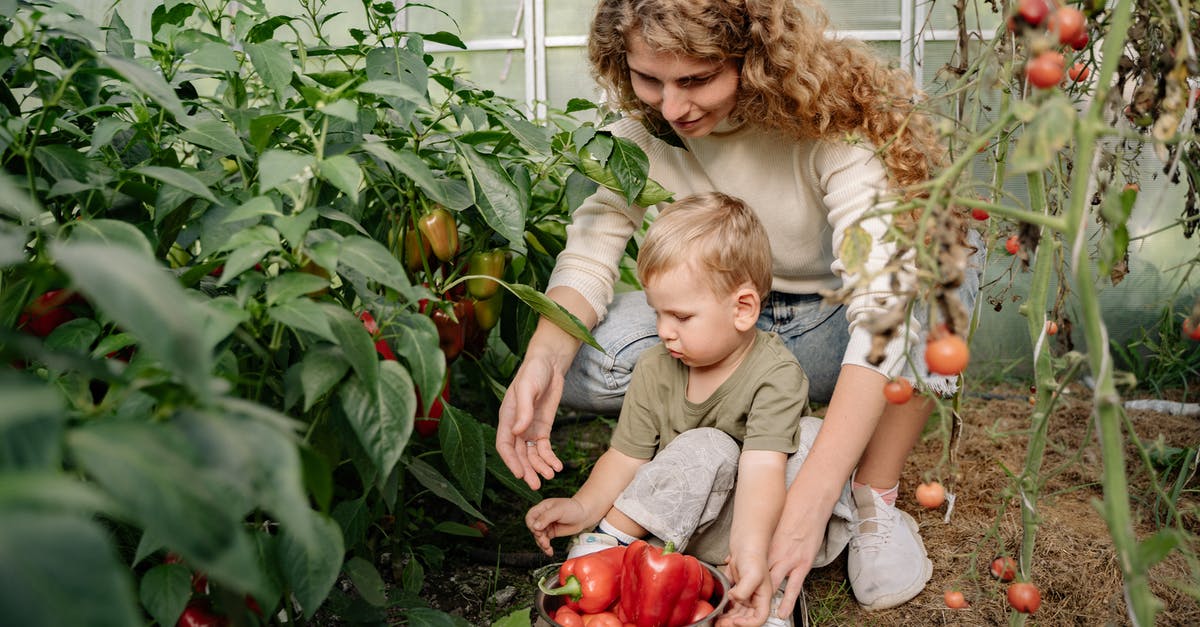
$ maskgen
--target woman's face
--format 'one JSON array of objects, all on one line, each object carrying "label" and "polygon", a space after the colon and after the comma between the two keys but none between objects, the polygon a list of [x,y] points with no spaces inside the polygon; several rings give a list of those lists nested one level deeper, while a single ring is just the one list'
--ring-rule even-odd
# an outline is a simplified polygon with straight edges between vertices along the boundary
[{"label": "woman's face", "polygon": [[723,62],[706,61],[652,50],[640,37],[630,36],[627,48],[627,58],[632,86],[637,97],[647,105],[658,111],[679,135],[689,137],[701,137],[710,133],[717,124],[729,116],[735,105],[739,78],[738,66],[731,59]]}]

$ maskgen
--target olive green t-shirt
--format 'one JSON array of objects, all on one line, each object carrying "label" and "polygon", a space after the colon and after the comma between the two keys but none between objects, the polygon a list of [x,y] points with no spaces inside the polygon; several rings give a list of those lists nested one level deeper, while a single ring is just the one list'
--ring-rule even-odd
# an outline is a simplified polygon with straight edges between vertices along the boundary
[{"label": "olive green t-shirt", "polygon": [[798,449],[800,438],[799,421],[807,409],[808,379],[795,357],[776,334],[758,330],[753,347],[735,371],[704,402],[692,403],[686,399],[689,368],[680,361],[672,357],[661,344],[643,352],[635,367],[611,441],[611,447],[635,459],[650,459],[682,432],[701,427],[713,427],[725,432],[741,443],[743,450],[766,450],[791,454]]}]

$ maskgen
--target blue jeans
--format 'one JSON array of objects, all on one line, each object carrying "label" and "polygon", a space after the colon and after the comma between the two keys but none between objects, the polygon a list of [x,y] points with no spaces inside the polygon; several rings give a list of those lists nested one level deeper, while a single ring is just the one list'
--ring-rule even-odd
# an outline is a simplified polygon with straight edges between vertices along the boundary
[{"label": "blue jeans", "polygon": [[[586,345],[581,348],[566,376],[561,404],[574,409],[604,415],[618,415],[636,360],[642,351],[660,342],[657,335],[654,310],[648,306],[643,291],[617,294],[605,318],[593,331],[594,338],[606,351],[602,353]],[[777,333],[796,357],[808,376],[810,400],[821,404],[829,401],[841,369],[842,361],[850,337],[844,305],[825,305],[820,295],[772,292],[764,299],[757,328]],[[970,261],[971,271],[966,272],[958,294],[969,311],[973,310],[979,291],[985,253],[981,236],[973,230],[969,232],[971,244],[977,249]],[[956,377],[923,376],[927,387],[943,394],[956,391]],[[914,368],[926,373],[921,342],[916,342],[910,351],[909,359]],[[924,308],[917,307],[916,318],[925,326]]]}]

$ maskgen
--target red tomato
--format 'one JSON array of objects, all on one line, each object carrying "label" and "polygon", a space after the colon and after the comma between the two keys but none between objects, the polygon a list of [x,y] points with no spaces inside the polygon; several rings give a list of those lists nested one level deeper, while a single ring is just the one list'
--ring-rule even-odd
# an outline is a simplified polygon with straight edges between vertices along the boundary
[{"label": "red tomato", "polygon": [[1026,74],[1030,83],[1039,88],[1050,88],[1058,84],[1063,78],[1065,66],[1065,62],[1062,54],[1052,50],[1041,53],[1026,64]]},{"label": "red tomato", "polygon": [[912,397],[914,392],[912,384],[905,377],[898,377],[885,383],[883,390],[883,394],[888,402],[894,404],[903,404],[909,401]]},{"label": "red tomato", "polygon": [[1072,7],[1065,6],[1058,9],[1050,15],[1047,27],[1050,32],[1057,34],[1060,44],[1073,46],[1081,36],[1086,36],[1086,20],[1082,12]]},{"label": "red tomato", "polygon": [[983,221],[989,219],[990,215],[988,211],[978,208],[974,208],[976,209],[972,209],[971,214],[974,219],[979,221]]},{"label": "red tomato", "polygon": [[1058,323],[1052,320],[1046,322],[1046,330],[1047,334],[1052,336],[1057,334],[1058,330]]},{"label": "red tomato", "polygon": [[585,614],[582,618],[584,627],[623,627],[624,624],[616,614],[612,612],[601,612],[593,614]]},{"label": "red tomato", "polygon": [[1020,243],[1019,236],[1015,235],[1010,235],[1005,242],[1005,248],[1008,253],[1015,255],[1020,249]]},{"label": "red tomato", "polygon": [[932,482],[919,484],[915,492],[916,499],[921,506],[931,510],[940,507],[945,501],[945,489],[937,480]]},{"label": "red tomato", "polygon": [[946,590],[944,593],[944,601],[947,607],[954,609],[960,609],[968,607],[968,604],[963,593],[961,591],[953,590]]},{"label": "red tomato", "polygon": [[1044,0],[1019,0],[1018,5],[1018,15],[1028,24],[1032,26],[1037,26],[1041,24],[1049,12],[1049,7]]},{"label": "red tomato", "polygon": [[948,334],[929,341],[926,346],[925,355],[925,360],[930,372],[945,375],[956,375],[962,372],[969,362],[969,350],[965,341],[957,335]]},{"label": "red tomato", "polygon": [[1196,341],[1200,341],[1200,325],[1193,323],[1192,318],[1185,318],[1182,325],[1182,331],[1184,336]]},{"label": "red tomato", "polygon": [[989,571],[994,578],[1006,583],[1011,581],[1016,577],[1017,569],[1017,563],[1012,557],[1004,556],[997,556],[990,564]]},{"label": "red tomato", "polygon": [[553,617],[554,621],[563,627],[584,627],[583,618],[576,612],[570,608],[564,605],[559,608],[555,613]]},{"label": "red tomato", "polygon": [[1008,585],[1007,596],[1010,606],[1017,611],[1030,614],[1035,613],[1040,606],[1041,599],[1040,592],[1037,587],[1033,584],[1025,582],[1019,582]]},{"label": "red tomato", "polygon": [[1081,34],[1073,41],[1068,43],[1075,51],[1081,51],[1085,49],[1089,42],[1090,38],[1086,28],[1085,28]]},{"label": "red tomato", "polygon": [[1079,82],[1086,80],[1090,74],[1090,69],[1084,64],[1080,62],[1075,62],[1068,72],[1068,76],[1072,81]]}]

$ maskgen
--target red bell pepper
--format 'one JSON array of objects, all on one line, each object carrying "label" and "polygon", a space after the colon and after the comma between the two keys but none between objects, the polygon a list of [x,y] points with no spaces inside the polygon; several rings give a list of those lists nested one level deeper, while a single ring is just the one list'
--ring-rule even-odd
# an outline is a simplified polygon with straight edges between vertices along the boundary
[{"label": "red bell pepper", "polygon": [[593,614],[586,614],[582,616],[582,623],[584,627],[623,627],[624,624],[615,613],[605,611]]},{"label": "red bell pepper", "polygon": [[602,612],[612,607],[622,589],[622,567],[627,547],[619,546],[566,560],[559,570],[559,588],[546,588],[543,581],[539,581],[539,586],[546,595],[567,595],[566,606],[582,614],[592,614]]},{"label": "red bell pepper", "polygon": [[371,313],[365,310],[359,313],[359,319],[363,322],[365,330],[370,334],[375,341],[375,346],[380,356],[387,360],[396,361],[396,357],[387,341],[380,336],[380,330],[377,323]]},{"label": "red bell pepper", "polygon": [[628,546],[624,560],[619,609],[621,619],[638,627],[677,627],[691,623],[704,581],[704,566],[694,557],[675,552],[674,544],[669,542],[662,550],[639,539]]},{"label": "red bell pepper", "polygon": [[553,617],[554,621],[562,627],[584,627],[583,619],[578,613],[567,606],[563,605],[558,608]]}]

